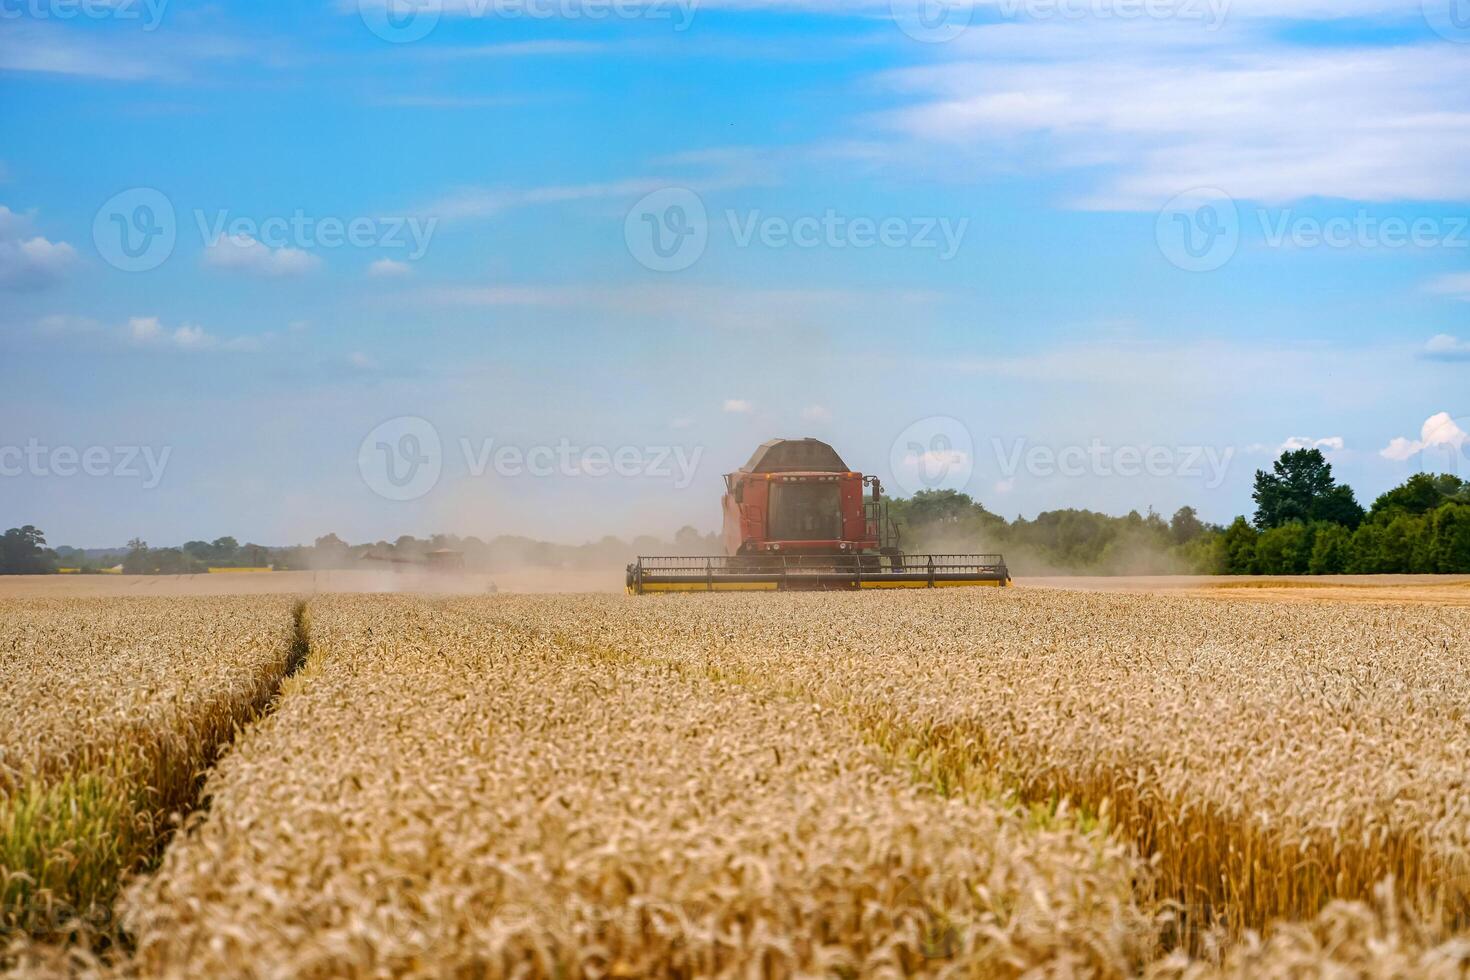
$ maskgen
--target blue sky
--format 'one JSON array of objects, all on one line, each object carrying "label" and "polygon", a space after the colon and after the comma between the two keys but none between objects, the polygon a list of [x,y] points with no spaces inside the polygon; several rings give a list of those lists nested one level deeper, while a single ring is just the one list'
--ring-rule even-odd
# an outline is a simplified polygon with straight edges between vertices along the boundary
[{"label": "blue sky", "polygon": [[190,3],[179,0],[0,0],[0,522],[39,524],[56,544],[110,545],[139,534],[157,545],[222,535],[282,544],[332,531],[353,540],[448,530],[569,540],[717,525],[721,477],[771,435],[818,435],[898,490],[958,485],[1007,517],[1070,505],[1113,512],[1194,504],[1213,521],[1250,511],[1250,476],[1286,445],[1319,444],[1365,499],[1423,468],[1470,474],[1470,4],[1413,0],[1008,0],[917,9],[913,2],[410,0]]}]

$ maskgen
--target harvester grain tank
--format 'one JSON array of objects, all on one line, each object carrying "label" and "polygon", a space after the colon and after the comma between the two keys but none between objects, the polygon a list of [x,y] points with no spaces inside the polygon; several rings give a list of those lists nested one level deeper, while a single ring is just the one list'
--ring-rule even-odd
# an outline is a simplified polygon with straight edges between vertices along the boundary
[{"label": "harvester grain tank", "polygon": [[628,592],[688,591],[832,590],[1011,585],[1009,572],[1001,555],[904,554],[878,477],[852,471],[830,445],[815,439],[775,439],[762,444],[744,467],[725,476],[726,491],[722,499],[724,556],[644,556],[627,567]]}]

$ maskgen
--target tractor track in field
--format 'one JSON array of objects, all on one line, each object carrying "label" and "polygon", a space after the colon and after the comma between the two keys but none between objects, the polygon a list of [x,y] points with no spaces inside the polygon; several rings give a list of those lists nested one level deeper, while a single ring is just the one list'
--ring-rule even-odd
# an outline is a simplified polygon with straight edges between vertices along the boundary
[{"label": "tractor track in field", "polygon": [[48,897],[25,928],[0,920],[0,976],[23,975],[34,972],[82,973],[96,966],[122,967],[133,952],[132,938],[123,926],[118,905],[130,882],[157,870],[168,847],[196,823],[206,818],[210,809],[209,780],[219,762],[226,757],[242,734],[271,716],[277,710],[289,681],[303,669],[310,655],[308,600],[302,597],[292,607],[291,645],[280,676],[247,709],[245,719],[233,726],[205,750],[206,763],[192,774],[189,789],[163,799],[157,809],[169,813],[168,825],[142,856],[117,876],[115,892],[105,903],[96,903],[85,909]]}]

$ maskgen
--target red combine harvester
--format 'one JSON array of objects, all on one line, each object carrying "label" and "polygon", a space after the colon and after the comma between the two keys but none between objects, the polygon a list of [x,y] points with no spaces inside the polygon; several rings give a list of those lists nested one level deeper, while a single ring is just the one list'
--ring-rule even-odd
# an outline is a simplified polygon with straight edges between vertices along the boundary
[{"label": "red combine harvester", "polygon": [[1007,586],[1012,583],[1002,555],[904,555],[878,478],[851,471],[832,447],[814,438],[766,441],[740,470],[727,475],[723,501],[725,557],[641,557],[626,570],[629,593],[679,591],[835,590],[972,586]]}]

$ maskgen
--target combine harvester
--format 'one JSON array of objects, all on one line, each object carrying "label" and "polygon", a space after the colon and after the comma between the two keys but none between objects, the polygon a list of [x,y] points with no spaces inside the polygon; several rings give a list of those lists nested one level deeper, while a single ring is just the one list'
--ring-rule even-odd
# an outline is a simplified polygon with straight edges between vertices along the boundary
[{"label": "combine harvester", "polygon": [[851,471],[832,447],[814,438],[771,441],[761,445],[744,468],[727,475],[723,507],[726,557],[641,557],[627,568],[627,591],[633,593],[683,591],[840,590],[1011,585],[1011,578],[1001,555],[904,555],[878,478]]}]

